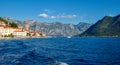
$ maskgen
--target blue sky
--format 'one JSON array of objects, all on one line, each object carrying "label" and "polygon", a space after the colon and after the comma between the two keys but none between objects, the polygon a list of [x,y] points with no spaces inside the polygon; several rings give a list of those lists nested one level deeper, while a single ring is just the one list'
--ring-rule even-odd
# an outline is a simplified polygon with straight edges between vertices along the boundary
[{"label": "blue sky", "polygon": [[27,19],[25,18],[37,20],[41,22],[54,22],[58,21],[64,23],[71,23],[76,24],[80,22],[85,22],[94,23],[98,21],[100,19],[107,15],[111,16],[115,16],[119,14],[120,14],[120,0],[0,0],[0,16],[3,17],[7,16],[8,17],[13,18],[11,19],[21,20],[23,21]]}]

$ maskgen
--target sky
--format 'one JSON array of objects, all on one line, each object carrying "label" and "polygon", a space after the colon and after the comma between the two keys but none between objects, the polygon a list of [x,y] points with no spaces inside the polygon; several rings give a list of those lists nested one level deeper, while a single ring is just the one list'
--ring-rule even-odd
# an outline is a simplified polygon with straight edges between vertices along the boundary
[{"label": "sky", "polygon": [[103,18],[105,16],[115,16],[120,14],[120,0],[0,0],[0,17],[9,17],[16,20],[20,20],[23,21],[27,19],[32,20],[36,20],[42,22],[49,22],[47,23],[56,22],[69,23],[78,24],[80,22],[95,23],[99,20]]}]

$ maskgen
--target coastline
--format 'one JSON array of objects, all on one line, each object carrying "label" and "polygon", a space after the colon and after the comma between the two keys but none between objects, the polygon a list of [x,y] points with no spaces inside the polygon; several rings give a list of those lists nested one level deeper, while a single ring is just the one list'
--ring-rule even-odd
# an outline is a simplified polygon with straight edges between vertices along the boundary
[{"label": "coastline", "polygon": [[[5,40],[12,39],[24,39],[37,38],[54,38],[52,37],[47,36],[45,37],[11,37],[13,38],[9,37],[0,37],[0,40],[4,40],[7,39]],[[80,38],[84,37],[82,38],[87,38],[91,37],[92,38],[97,38],[95,37],[100,38],[120,38],[120,37],[112,36],[79,36]],[[74,36],[73,35],[73,37],[74,37]],[[77,35],[77,37],[78,37],[78,36]]]},{"label": "coastline", "polygon": [[33,37],[0,37],[0,40],[4,40],[15,39],[31,39],[34,38],[32,39],[37,38],[55,38],[51,36],[39,37],[35,36]]},{"label": "coastline", "polygon": [[4,39],[2,40],[7,39],[5,40],[12,39],[24,39],[35,38],[49,38],[47,37],[0,37],[0,40]]},{"label": "coastline", "polygon": [[106,38],[120,38],[120,36],[78,36],[81,37],[95,37]]}]

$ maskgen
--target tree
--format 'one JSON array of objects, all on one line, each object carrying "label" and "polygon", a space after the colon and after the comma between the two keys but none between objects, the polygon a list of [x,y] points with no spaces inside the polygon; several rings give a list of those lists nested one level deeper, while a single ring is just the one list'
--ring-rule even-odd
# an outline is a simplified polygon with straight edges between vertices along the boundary
[{"label": "tree", "polygon": [[0,17],[0,21],[5,22],[3,23],[8,24],[8,21],[7,21]]},{"label": "tree", "polygon": [[16,28],[18,28],[18,25],[16,23],[12,22],[11,24],[10,22],[10,26]]}]

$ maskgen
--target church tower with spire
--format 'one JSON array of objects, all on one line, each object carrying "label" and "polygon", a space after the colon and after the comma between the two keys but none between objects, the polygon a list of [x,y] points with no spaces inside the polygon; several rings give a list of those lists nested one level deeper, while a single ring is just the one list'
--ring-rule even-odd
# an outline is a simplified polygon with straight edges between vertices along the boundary
[{"label": "church tower with spire", "polygon": [[27,18],[26,20],[26,29],[28,32],[29,28],[29,23]]}]

